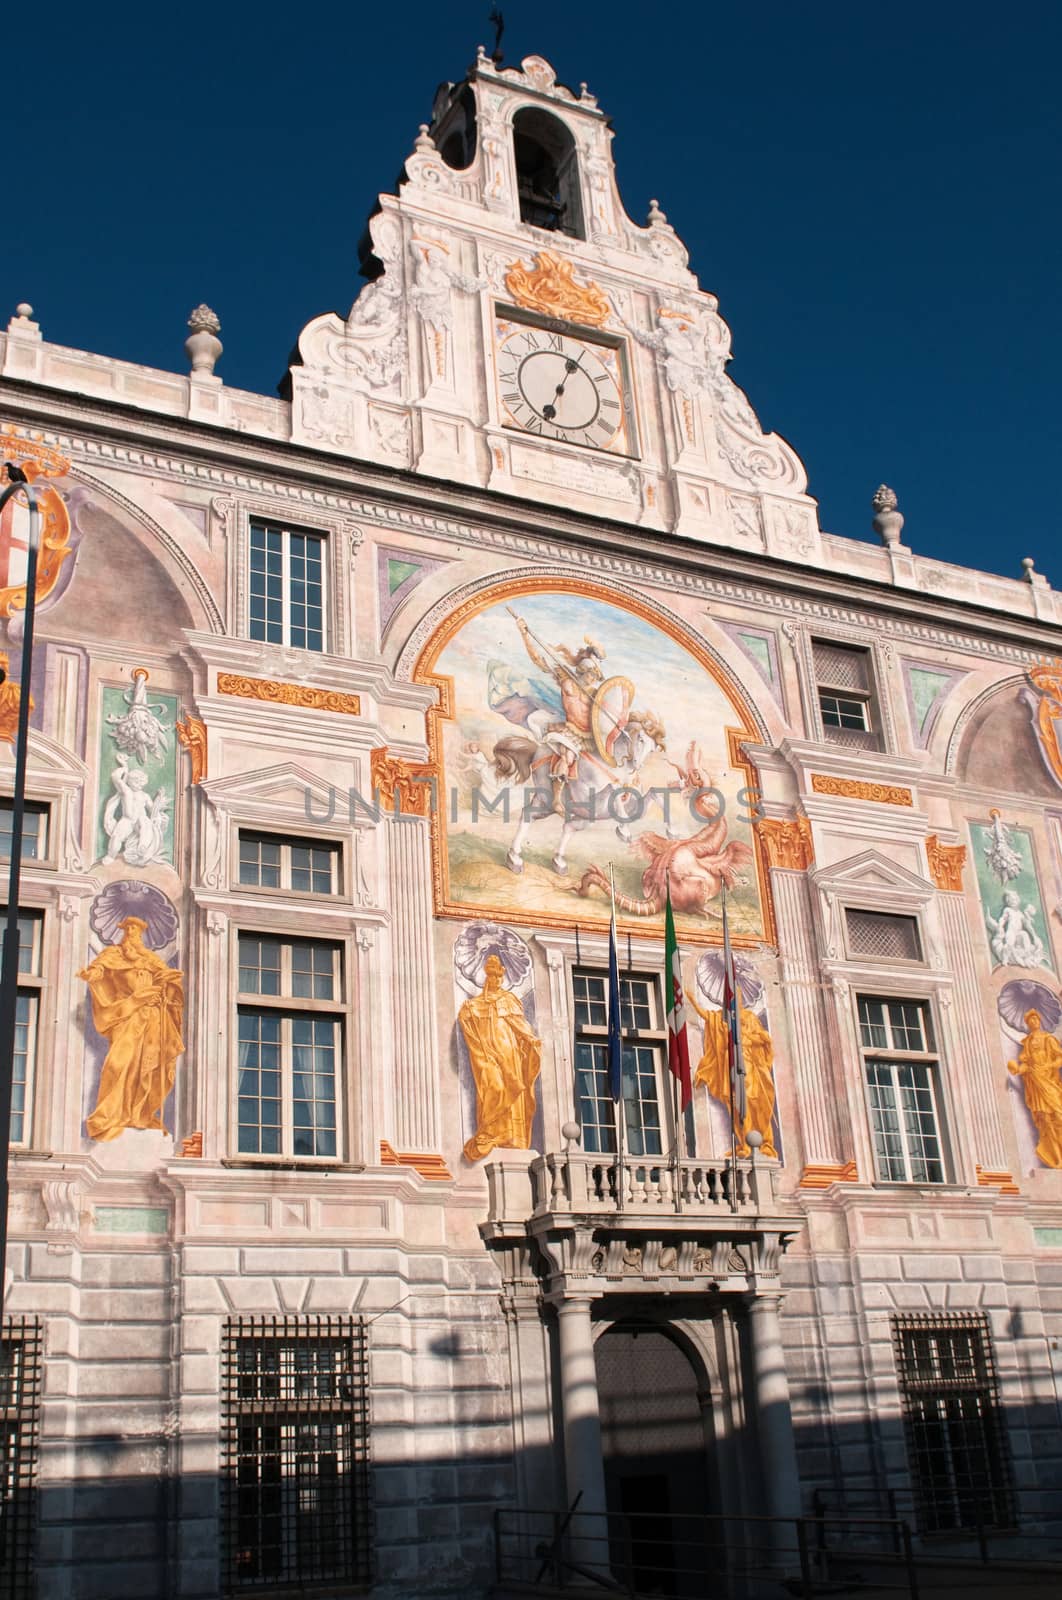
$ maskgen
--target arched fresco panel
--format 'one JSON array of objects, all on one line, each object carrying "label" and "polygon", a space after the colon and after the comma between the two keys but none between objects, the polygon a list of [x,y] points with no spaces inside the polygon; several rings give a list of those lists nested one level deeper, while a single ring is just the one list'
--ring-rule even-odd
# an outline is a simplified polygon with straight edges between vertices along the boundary
[{"label": "arched fresco panel", "polygon": [[755,944],[771,937],[769,896],[754,834],[756,776],[742,754],[740,741],[757,737],[751,716],[703,644],[635,599],[575,581],[527,579],[494,586],[458,607],[427,644],[413,676],[440,689],[440,706],[432,721],[432,759],[440,780],[432,825],[438,914],[585,928],[608,925],[610,874],[614,874],[620,926],[662,936],[666,885],[670,885],[680,940],[705,943],[720,941],[724,883],[734,943]]}]

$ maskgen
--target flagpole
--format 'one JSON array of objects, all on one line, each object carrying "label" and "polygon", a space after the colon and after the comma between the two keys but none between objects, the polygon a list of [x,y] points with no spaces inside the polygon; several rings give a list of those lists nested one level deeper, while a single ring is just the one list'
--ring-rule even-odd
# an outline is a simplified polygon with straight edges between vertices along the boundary
[{"label": "flagpole", "polygon": [[[620,1039],[620,1066],[619,1095],[616,1101],[616,1183],[617,1211],[625,1210],[625,1189],[623,1160],[625,1112],[622,1078],[622,1005],[617,1029]],[[610,966],[614,961],[618,966],[618,954],[616,944],[616,912],[613,862],[609,861],[611,907],[610,951]],[[618,999],[618,980],[616,990]]]},{"label": "flagpole", "polygon": [[[682,1082],[675,1072],[669,1072],[672,1079],[673,1143],[673,1196],[676,1215],[682,1213],[681,1183],[682,1179],[681,1154],[681,1106]],[[675,1003],[673,992],[674,987],[673,974],[668,970],[665,974],[665,987],[667,992],[672,995],[672,1007]],[[670,890],[669,871],[665,875],[668,904],[670,909]],[[668,952],[665,945],[666,957]]]},{"label": "flagpole", "polygon": [[[730,1207],[732,1213],[737,1211],[737,1152],[738,1138],[735,1111],[735,1094],[736,1046],[732,1033],[733,1003],[732,998],[728,1003],[727,1029],[730,1036],[730,1044],[728,1052],[728,1075],[729,1101],[732,1129]],[[727,909],[727,894],[725,880],[722,885],[722,899],[724,938],[724,985],[728,992],[733,972],[732,953],[730,949]]]}]

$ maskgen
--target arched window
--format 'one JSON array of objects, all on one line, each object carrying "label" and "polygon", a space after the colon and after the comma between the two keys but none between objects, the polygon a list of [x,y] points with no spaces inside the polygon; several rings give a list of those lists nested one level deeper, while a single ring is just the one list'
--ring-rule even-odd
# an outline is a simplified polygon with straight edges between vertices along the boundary
[{"label": "arched window", "polygon": [[475,98],[467,82],[447,101],[445,92],[451,86],[444,86],[437,95],[433,126],[433,134],[440,156],[447,165],[456,170],[466,170],[476,155],[477,132]]},{"label": "arched window", "polygon": [[568,128],[557,118],[537,108],[520,109],[513,121],[514,150],[521,221],[578,238],[585,238],[583,222],[575,140]]}]

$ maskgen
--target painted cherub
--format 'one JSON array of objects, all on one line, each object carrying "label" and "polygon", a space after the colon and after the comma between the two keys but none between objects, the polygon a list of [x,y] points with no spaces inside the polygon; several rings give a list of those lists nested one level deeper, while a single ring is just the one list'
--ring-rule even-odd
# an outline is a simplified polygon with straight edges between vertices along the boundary
[{"label": "painted cherub", "polygon": [[104,811],[103,828],[108,840],[108,850],[102,858],[103,864],[111,864],[121,856],[131,865],[144,866],[163,857],[167,821],[167,797],[161,788],[153,799],[147,792],[149,776],[142,768],[130,766],[127,754],[119,753],[110,779],[116,792],[108,801]]}]

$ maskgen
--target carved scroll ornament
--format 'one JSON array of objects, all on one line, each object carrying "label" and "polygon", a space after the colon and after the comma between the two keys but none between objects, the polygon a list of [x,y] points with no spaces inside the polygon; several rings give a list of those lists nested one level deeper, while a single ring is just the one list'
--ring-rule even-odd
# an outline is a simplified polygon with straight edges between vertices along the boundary
[{"label": "carved scroll ornament", "polygon": [[913,806],[913,792],[907,787],[851,779],[816,773],[811,775],[811,785],[813,792],[891,805],[909,807]]},{"label": "carved scroll ornament", "polygon": [[799,812],[792,820],[761,818],[756,827],[770,867],[792,870],[807,870],[814,862],[814,849],[810,820]]},{"label": "carved scroll ornament", "polygon": [[583,286],[575,282],[573,264],[549,251],[541,251],[536,257],[535,266],[528,270],[520,260],[508,267],[505,277],[506,288],[517,304],[532,310],[598,327],[602,327],[611,314],[611,305],[605,292],[591,280]]},{"label": "carved scroll ornament", "polygon": [[191,765],[191,780],[194,785],[200,782],[207,776],[207,733],[205,723],[188,712],[183,720],[179,718],[175,724],[177,736],[181,744],[189,753]]},{"label": "carved scroll ornament", "polygon": [[961,892],[963,887],[962,875],[967,853],[966,845],[944,845],[936,834],[926,837],[926,851],[931,877],[937,888],[946,891]]},{"label": "carved scroll ornament", "polygon": [[360,695],[324,690],[303,685],[249,677],[219,671],[217,682],[218,692],[222,694],[311,709],[324,710],[358,716],[361,711]]}]

